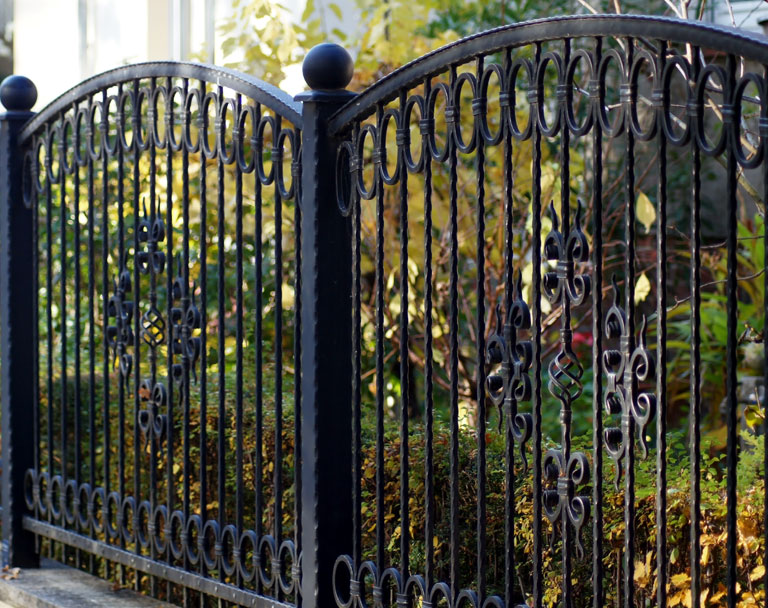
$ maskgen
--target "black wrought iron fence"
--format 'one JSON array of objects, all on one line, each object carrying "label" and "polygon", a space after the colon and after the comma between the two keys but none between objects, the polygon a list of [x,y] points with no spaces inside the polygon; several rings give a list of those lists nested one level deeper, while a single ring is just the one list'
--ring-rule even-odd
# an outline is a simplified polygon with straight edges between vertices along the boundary
[{"label": "black wrought iron fence", "polygon": [[[311,90],[292,100],[268,85],[218,68],[173,63],[127,66],[84,82],[35,116],[31,83],[15,78],[2,85],[2,259],[4,531],[13,565],[32,566],[41,552],[185,605],[216,599],[246,605],[594,606],[759,605],[766,600],[766,412],[760,398],[765,370],[764,217],[768,112],[765,38],[722,28],[661,18],[596,16],[556,18],[499,28],[449,45],[399,69],[357,96],[343,90],[351,78],[351,60],[341,48],[323,44],[309,54],[303,68]],[[702,431],[721,415],[727,420],[722,445],[702,443]]]}]

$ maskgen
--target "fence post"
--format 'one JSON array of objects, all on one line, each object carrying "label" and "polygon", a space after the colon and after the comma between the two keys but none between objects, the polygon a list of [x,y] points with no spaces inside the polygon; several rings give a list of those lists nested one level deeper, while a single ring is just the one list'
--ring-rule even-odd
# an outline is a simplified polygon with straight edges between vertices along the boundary
[{"label": "fence post", "polygon": [[337,204],[335,168],[338,143],[328,132],[327,121],[334,112],[355,95],[343,89],[352,78],[353,62],[348,53],[338,45],[325,43],[312,48],[303,62],[303,75],[311,90],[297,96],[295,100],[303,102],[303,116],[301,196],[302,214],[302,424],[302,599],[304,608],[329,608],[335,605],[332,587],[332,572],[336,556],[350,553],[352,548],[351,407],[351,223],[341,214]]},{"label": "fence post", "polygon": [[34,401],[34,348],[32,327],[35,322],[33,291],[33,247],[33,211],[24,204],[23,187],[24,151],[19,147],[17,139],[20,130],[33,114],[30,110],[37,98],[37,91],[32,81],[22,76],[8,76],[0,85],[0,100],[7,111],[0,115],[0,396],[2,402],[2,460],[3,540],[7,563],[12,566],[38,567],[38,559],[34,535],[22,528],[22,518],[25,512],[24,483],[26,470],[34,467],[33,405]]}]

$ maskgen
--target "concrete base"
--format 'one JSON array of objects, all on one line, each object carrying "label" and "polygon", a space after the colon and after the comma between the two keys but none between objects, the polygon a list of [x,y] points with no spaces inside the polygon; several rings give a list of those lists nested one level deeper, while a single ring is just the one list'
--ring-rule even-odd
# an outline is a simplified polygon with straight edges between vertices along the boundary
[{"label": "concrete base", "polygon": [[0,579],[0,608],[104,608],[172,608],[171,604],[153,599],[126,589],[114,590],[110,583],[86,573],[44,558],[39,569],[22,569],[16,579],[6,580]]}]

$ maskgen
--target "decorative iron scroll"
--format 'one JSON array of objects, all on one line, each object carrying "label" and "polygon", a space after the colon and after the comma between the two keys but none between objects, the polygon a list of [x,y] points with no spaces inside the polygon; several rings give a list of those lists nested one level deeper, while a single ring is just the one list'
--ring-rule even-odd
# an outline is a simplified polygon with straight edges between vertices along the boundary
[{"label": "decorative iron scroll", "polygon": [[114,294],[110,297],[108,305],[108,316],[115,319],[115,324],[107,326],[107,337],[108,343],[113,352],[114,365],[118,365],[123,378],[130,376],[133,360],[127,349],[133,345],[134,337],[132,325],[134,310],[134,303],[130,300],[126,299],[132,289],[130,274],[124,267],[119,274],[119,278],[113,281]]},{"label": "decorative iron scroll", "polygon": [[533,422],[531,413],[519,413],[517,409],[518,403],[531,401],[532,387],[529,371],[533,356],[531,340],[518,340],[517,336],[519,331],[531,329],[530,311],[522,296],[522,275],[518,271],[514,287],[513,300],[503,327],[501,323],[502,316],[500,306],[496,310],[496,331],[488,337],[486,348],[486,363],[489,367],[500,366],[498,372],[489,374],[486,381],[489,400],[498,408],[500,431],[505,420],[519,446],[522,460],[526,471],[528,466],[525,446],[532,434]]},{"label": "decorative iron scroll", "polygon": [[647,457],[648,450],[646,437],[647,429],[656,414],[656,399],[655,394],[639,389],[640,383],[651,380],[655,373],[655,359],[646,346],[646,332],[647,322],[644,315],[638,337],[638,344],[633,349],[625,312],[620,303],[620,292],[615,275],[612,279],[613,291],[613,303],[605,317],[605,332],[607,339],[619,340],[619,349],[606,349],[603,354],[603,360],[607,381],[604,403],[606,413],[613,416],[621,415],[621,426],[605,428],[604,438],[606,450],[615,463],[616,474],[615,481],[617,489],[621,479],[624,459],[633,439],[633,427],[636,426],[637,438],[641,448],[643,457]]},{"label": "decorative iron scroll", "polygon": [[561,306],[560,350],[550,362],[548,387],[551,394],[561,402],[560,420],[562,431],[562,449],[548,451],[543,460],[543,468],[545,479],[556,486],[556,490],[546,489],[543,494],[544,511],[547,518],[555,527],[558,522],[569,523],[575,529],[577,556],[585,556],[580,534],[590,515],[590,497],[575,495],[575,489],[588,483],[590,476],[588,460],[584,453],[570,453],[571,404],[582,395],[583,367],[572,349],[571,306],[583,304],[589,297],[591,289],[591,279],[589,275],[576,273],[576,265],[589,261],[589,249],[586,237],[581,226],[581,215],[582,203],[578,201],[573,226],[563,226],[563,233],[559,228],[559,219],[552,202],[549,207],[552,227],[544,242],[544,259],[557,262],[556,271],[545,273],[543,279],[543,294],[553,306]]}]

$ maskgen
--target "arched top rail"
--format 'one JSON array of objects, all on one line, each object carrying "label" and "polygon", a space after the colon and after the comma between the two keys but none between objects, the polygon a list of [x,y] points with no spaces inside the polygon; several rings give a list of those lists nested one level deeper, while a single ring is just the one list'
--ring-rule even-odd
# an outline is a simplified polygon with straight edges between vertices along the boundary
[{"label": "arched top rail", "polygon": [[32,118],[23,129],[19,141],[23,143],[35,134],[45,124],[70,108],[74,102],[85,99],[89,95],[115,85],[139,79],[154,78],[186,78],[205,82],[229,88],[265,106],[289,121],[297,128],[302,129],[301,104],[293,100],[291,96],[274,86],[258,79],[238,71],[215,66],[189,62],[155,61],[119,67],[88,78],[58,97]]},{"label": "arched top rail", "polygon": [[376,105],[393,100],[401,89],[414,87],[428,77],[444,72],[453,64],[466,62],[477,56],[493,53],[502,49],[555,40],[591,37],[630,37],[690,44],[707,48],[714,48],[725,54],[732,54],[764,64],[768,64],[768,40],[765,36],[734,28],[672,18],[616,14],[604,15],[563,16],[535,20],[503,26],[464,38],[428,53],[385,76],[342,107],[330,120],[331,133],[337,133],[353,122],[364,118],[375,111]]}]

